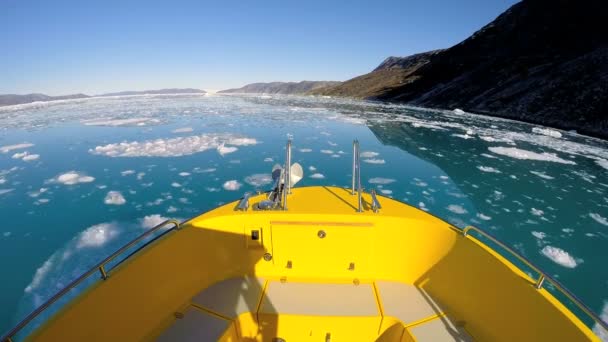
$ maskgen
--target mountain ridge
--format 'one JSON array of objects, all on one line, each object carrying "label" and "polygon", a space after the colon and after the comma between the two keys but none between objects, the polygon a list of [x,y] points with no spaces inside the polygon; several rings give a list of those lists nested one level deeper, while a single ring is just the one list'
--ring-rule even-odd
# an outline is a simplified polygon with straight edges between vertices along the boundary
[{"label": "mountain ridge", "polygon": [[245,93],[268,94],[305,94],[315,89],[334,86],[340,83],[336,81],[302,81],[298,82],[261,82],[248,84],[242,87],[222,90],[217,93],[227,94],[234,93]]}]

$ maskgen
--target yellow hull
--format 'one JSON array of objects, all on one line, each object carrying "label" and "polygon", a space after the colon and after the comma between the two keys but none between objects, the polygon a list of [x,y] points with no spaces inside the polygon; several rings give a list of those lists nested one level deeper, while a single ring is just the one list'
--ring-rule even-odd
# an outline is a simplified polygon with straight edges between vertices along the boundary
[{"label": "yellow hull", "polygon": [[[369,195],[364,194],[364,212],[356,213],[357,199],[348,190],[335,187],[294,188],[289,198],[289,211],[235,211],[236,202],[225,205],[186,222],[181,229],[166,234],[111,271],[108,277],[78,297],[28,338],[38,341],[129,341],[152,340],[292,341],[436,341],[442,340],[515,341],[581,341],[597,340],[592,331],[548,292],[534,287],[535,281],[485,244],[427,213],[388,198],[380,198],[382,208],[378,214],[368,210]],[[263,200],[264,194],[249,199],[252,203]]]}]

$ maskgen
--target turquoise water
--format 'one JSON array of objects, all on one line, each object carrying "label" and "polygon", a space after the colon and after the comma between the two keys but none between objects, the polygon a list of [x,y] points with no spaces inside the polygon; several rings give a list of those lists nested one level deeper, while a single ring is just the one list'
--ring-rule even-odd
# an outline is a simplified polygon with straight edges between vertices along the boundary
[{"label": "turquoise water", "polygon": [[0,331],[5,331],[74,278],[132,238],[165,218],[185,219],[241,196],[245,191],[268,189],[271,166],[283,162],[286,138],[293,137],[293,161],[303,164],[306,176],[298,185],[350,185],[352,139],[359,139],[362,152],[362,181],[364,186],[426,210],[458,226],[475,225],[497,236],[567,286],[595,311],[608,316],[608,269],[605,265],[608,255],[608,143],[569,132],[544,130],[532,125],[450,111],[439,111],[355,101],[305,97],[140,96],[90,99],[0,108],[0,214],[4,221],[0,231],[0,266],[4,274],[0,294]]}]

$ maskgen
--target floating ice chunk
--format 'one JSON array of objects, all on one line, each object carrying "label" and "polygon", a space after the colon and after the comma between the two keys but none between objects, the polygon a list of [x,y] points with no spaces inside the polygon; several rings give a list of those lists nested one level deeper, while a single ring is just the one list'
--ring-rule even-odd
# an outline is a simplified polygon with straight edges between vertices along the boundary
[{"label": "floating ice chunk", "polygon": [[211,149],[218,149],[219,154],[224,154],[236,151],[234,147],[228,147],[224,145],[243,146],[254,145],[258,143],[255,139],[238,137],[232,134],[206,134],[197,136],[180,137],[169,139],[161,139],[142,141],[123,142],[99,146],[89,150],[89,153],[111,157],[171,157],[189,155],[205,151]]},{"label": "floating ice chunk", "polygon": [[455,114],[461,115],[466,113],[462,110],[463,109],[456,108],[453,111],[454,115]]},{"label": "floating ice chunk", "polygon": [[334,147],[338,145],[338,144],[331,141],[327,141],[327,142],[329,145]]},{"label": "floating ice chunk", "polygon": [[563,159],[554,154],[548,153],[547,152],[539,153],[534,152],[512,147],[489,147],[488,149],[493,153],[510,157],[517,159],[527,160],[531,160],[546,161],[555,162],[565,164],[575,165],[576,163],[572,161]]},{"label": "floating ice chunk", "polygon": [[80,122],[87,126],[108,126],[112,127],[129,126],[144,126],[147,122],[154,123],[159,123],[161,120],[143,117],[141,118],[115,119],[111,118],[105,118],[89,120],[84,120]]},{"label": "floating ice chunk", "polygon": [[575,230],[571,228],[564,228],[563,227],[562,232],[570,234],[574,232]]},{"label": "floating ice chunk", "polygon": [[491,217],[486,215],[482,213],[478,213],[477,216],[479,218],[486,221],[491,220]]},{"label": "floating ice chunk", "polygon": [[317,170],[317,168],[313,166],[309,166],[309,171],[313,172]]},{"label": "floating ice chunk", "polygon": [[456,214],[464,214],[468,213],[468,211],[460,205],[450,204],[447,208],[448,210]]},{"label": "floating ice chunk", "polygon": [[109,191],[106,196],[104,200],[104,203],[110,205],[122,205],[126,203],[126,201],[121,192],[117,191]]},{"label": "floating ice chunk", "polygon": [[192,175],[188,172],[180,172],[178,175],[182,177],[186,177]]},{"label": "floating ice chunk", "polygon": [[[608,340],[608,331],[601,326],[600,324],[596,323],[595,323],[593,327],[593,332],[598,336],[601,341],[607,342]],[[607,300],[604,304],[600,317],[604,322],[608,323],[608,302]]]},{"label": "floating ice chunk", "polygon": [[196,168],[193,171],[193,172],[198,173],[211,173],[216,171],[216,168],[208,168],[204,169]]},{"label": "floating ice chunk", "polygon": [[553,177],[548,175],[542,172],[536,171],[531,171],[529,172],[537,176],[544,179],[551,180],[555,178]]},{"label": "floating ice chunk", "polygon": [[7,153],[13,150],[25,149],[26,148],[33,147],[34,145],[35,144],[27,143],[23,143],[19,144],[3,146],[0,147],[0,152],[3,153]]},{"label": "floating ice chunk", "polygon": [[6,194],[11,192],[15,189],[0,189],[0,195]]},{"label": "floating ice chunk", "polygon": [[28,154],[21,159],[24,161],[33,161],[39,159],[40,155],[38,154]]},{"label": "floating ice chunk", "polygon": [[383,159],[378,159],[372,158],[374,159],[363,159],[363,162],[371,164],[385,164],[385,160]]},{"label": "floating ice chunk", "polygon": [[193,128],[191,127],[182,127],[184,128],[180,128],[172,130],[171,132],[174,133],[178,134],[183,133],[188,133],[193,132]]},{"label": "floating ice chunk", "polygon": [[255,174],[248,176],[245,178],[245,182],[250,185],[257,187],[259,187],[267,185],[271,183],[272,183],[272,178],[271,174]]},{"label": "floating ice chunk", "polygon": [[365,152],[361,152],[360,155],[361,158],[373,158],[379,155],[379,153],[371,151],[363,151]]},{"label": "floating ice chunk", "polygon": [[[154,227],[162,223],[167,220],[169,219],[158,214],[152,214],[140,219],[140,224],[142,228],[149,229]],[[171,226],[167,226],[167,228],[165,229],[167,229]]]},{"label": "floating ice chunk", "polygon": [[136,172],[133,170],[124,170],[126,171],[122,171],[121,174],[123,176],[134,174]]},{"label": "floating ice chunk", "polygon": [[461,138],[466,140],[471,139],[475,139],[473,138],[475,137],[468,134],[452,134],[452,136]]},{"label": "floating ice chunk", "polygon": [[178,209],[178,208],[171,206],[167,209],[168,214],[169,213],[173,213],[179,210]]},{"label": "floating ice chunk", "polygon": [[173,187],[178,188],[183,186],[181,184],[176,182],[172,182],[171,185]]},{"label": "floating ice chunk", "polygon": [[312,152],[312,149],[308,148],[303,148],[299,149],[299,152],[303,153],[307,153]]},{"label": "floating ice chunk", "polygon": [[483,172],[492,173],[501,173],[501,171],[492,167],[484,166],[477,166],[478,169]]},{"label": "floating ice chunk", "polygon": [[547,245],[541,251],[541,253],[550,259],[554,262],[562,266],[569,268],[575,268],[578,264],[582,262],[582,260],[575,260],[570,254],[563,250],[559,248]]},{"label": "floating ice chunk", "polygon": [[66,185],[72,185],[81,183],[85,183],[94,182],[95,178],[84,174],[77,171],[69,171],[54,178],[49,181],[59,183]]},{"label": "floating ice chunk", "polygon": [[273,158],[268,157],[263,160],[265,162],[273,162],[274,161]]},{"label": "floating ice chunk", "polygon": [[542,240],[547,236],[545,232],[532,231],[531,234],[536,238],[540,240]]},{"label": "floating ice chunk", "polygon": [[236,152],[239,149],[236,147],[228,147],[223,144],[222,144],[216,148],[219,154],[223,156],[230,153]]},{"label": "floating ice chunk", "polygon": [[562,136],[562,134],[558,131],[552,129],[536,127],[532,127],[532,132],[539,134],[548,136],[556,138],[561,138]]},{"label": "floating ice chunk", "polygon": [[333,154],[335,153],[331,150],[328,150],[324,149],[320,151],[321,153],[326,154]]},{"label": "floating ice chunk", "polygon": [[42,282],[51,269],[53,265],[53,258],[51,257],[43,263],[43,265],[37,269],[32,280],[29,285],[25,288],[24,292],[29,293],[35,289],[39,287]]},{"label": "floating ice chunk", "polygon": [[368,180],[369,183],[374,184],[381,184],[383,185],[390,184],[396,181],[395,179],[378,177],[376,177]]},{"label": "floating ice chunk", "polygon": [[590,213],[589,216],[594,220],[599,223],[603,225],[608,226],[608,219],[604,217],[597,213]]},{"label": "floating ice chunk", "polygon": [[533,208],[532,207],[530,211],[531,213],[532,214],[536,216],[542,216],[544,215],[544,211],[539,209]]},{"label": "floating ice chunk", "polygon": [[311,175],[310,174],[310,178],[317,179],[323,179],[326,177],[323,174],[319,173],[315,173]]},{"label": "floating ice chunk", "polygon": [[50,199],[45,198],[41,198],[37,200],[36,203],[41,204],[45,204],[51,201],[50,200]]},{"label": "floating ice chunk", "polygon": [[385,195],[390,195],[394,192],[392,190],[386,189],[381,189],[380,192]]},{"label": "floating ice chunk", "polygon": [[49,188],[41,188],[37,191],[30,192],[27,194],[31,197],[35,198],[39,196],[49,190],[47,189]]},{"label": "floating ice chunk", "polygon": [[102,246],[119,234],[118,230],[115,224],[111,223],[104,223],[95,225],[88,228],[79,235],[77,239],[77,243],[76,248],[94,247],[98,247]]},{"label": "floating ice chunk", "polygon": [[596,158],[596,162],[599,166],[603,167],[603,168],[608,170],[608,160],[598,158],[597,160]]},{"label": "floating ice chunk", "polygon": [[235,191],[239,189],[242,185],[241,183],[235,180],[228,180],[230,181],[226,181],[223,185],[223,188],[228,191]]},{"label": "floating ice chunk", "polygon": [[28,152],[27,151],[23,151],[25,152],[16,153],[12,155],[12,159],[20,159],[28,155]]},{"label": "floating ice chunk", "polygon": [[219,188],[211,187],[206,187],[205,190],[209,192],[219,192],[220,190]]}]

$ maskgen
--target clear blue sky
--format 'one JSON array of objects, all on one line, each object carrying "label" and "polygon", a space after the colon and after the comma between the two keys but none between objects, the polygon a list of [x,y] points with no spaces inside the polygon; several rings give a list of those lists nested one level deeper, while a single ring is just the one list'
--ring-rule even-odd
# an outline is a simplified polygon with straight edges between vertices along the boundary
[{"label": "clear blue sky", "polygon": [[402,56],[433,49],[449,47],[464,39],[518,1],[512,0],[397,0],[393,1],[241,0],[192,1],[92,0],[65,1],[61,0],[0,0],[0,93],[22,93],[41,92],[54,95],[81,92],[96,94],[110,91],[147,89],[169,87],[192,87],[206,89],[222,89],[262,81],[343,80],[368,72],[389,55]]}]

